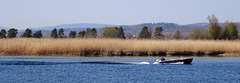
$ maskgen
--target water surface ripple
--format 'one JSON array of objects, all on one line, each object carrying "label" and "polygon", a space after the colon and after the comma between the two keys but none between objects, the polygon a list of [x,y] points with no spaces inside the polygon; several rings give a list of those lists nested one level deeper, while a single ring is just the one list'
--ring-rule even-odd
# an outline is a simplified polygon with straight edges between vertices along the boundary
[{"label": "water surface ripple", "polygon": [[[194,58],[192,65],[170,65],[166,64],[162,65],[158,64],[117,64],[122,63],[143,62],[143,61],[152,63],[158,58],[86,58],[52,57],[0,57],[0,83],[23,83],[28,82],[32,83],[47,82],[55,83],[55,82],[59,83],[68,82],[80,83],[84,82],[84,83],[88,82],[95,83],[93,82],[99,83],[114,82],[126,82],[143,83],[156,82],[167,83],[180,82],[189,83],[201,82],[206,83],[210,82],[219,83],[217,82],[224,83],[240,83],[240,58]],[[96,63],[90,63],[88,62],[98,62]],[[112,65],[112,62],[117,63]]]}]

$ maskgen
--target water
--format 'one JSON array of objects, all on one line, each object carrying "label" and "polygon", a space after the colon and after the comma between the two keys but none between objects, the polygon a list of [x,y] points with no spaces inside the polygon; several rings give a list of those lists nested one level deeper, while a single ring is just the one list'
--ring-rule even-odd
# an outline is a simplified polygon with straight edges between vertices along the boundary
[{"label": "water", "polygon": [[[194,58],[191,65],[173,65],[163,64],[165,65],[157,64],[107,64],[85,63],[80,63],[83,62],[103,61],[118,62],[142,62],[144,61],[152,63],[158,58],[81,58],[47,57],[0,57],[0,83],[45,83],[45,82],[50,83],[61,83],[65,82],[70,83],[115,83],[129,82],[132,83],[149,83],[154,82],[154,83],[158,82],[163,83],[173,83],[177,82],[190,83],[200,82],[207,83],[211,82],[218,83],[240,83],[240,58]],[[16,63],[22,63],[20,64],[15,64]],[[13,64],[8,64],[12,62]]]}]

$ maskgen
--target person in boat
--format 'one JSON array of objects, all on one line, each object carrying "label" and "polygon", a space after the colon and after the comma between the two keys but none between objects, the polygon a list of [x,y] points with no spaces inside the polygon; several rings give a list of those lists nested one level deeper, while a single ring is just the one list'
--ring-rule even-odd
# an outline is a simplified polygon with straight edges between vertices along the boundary
[{"label": "person in boat", "polygon": [[165,57],[164,59],[162,56],[161,61],[165,61]]}]

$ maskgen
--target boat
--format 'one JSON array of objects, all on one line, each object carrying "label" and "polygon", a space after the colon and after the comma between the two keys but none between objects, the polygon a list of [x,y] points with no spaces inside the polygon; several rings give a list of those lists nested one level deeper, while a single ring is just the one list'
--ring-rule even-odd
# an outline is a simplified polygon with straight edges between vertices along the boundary
[{"label": "boat", "polygon": [[191,64],[191,63],[193,59],[194,58],[187,58],[173,59],[165,60],[163,57],[161,60],[157,59],[156,62],[152,63],[155,64]]}]

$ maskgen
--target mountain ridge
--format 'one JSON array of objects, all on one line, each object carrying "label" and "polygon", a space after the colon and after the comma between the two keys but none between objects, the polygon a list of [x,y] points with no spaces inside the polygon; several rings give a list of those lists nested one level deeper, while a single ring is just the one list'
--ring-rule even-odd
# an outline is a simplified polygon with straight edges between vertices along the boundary
[{"label": "mountain ridge", "polygon": [[3,29],[7,30],[5,29],[11,29],[9,28],[0,26],[0,30]]},{"label": "mountain ridge", "polygon": [[57,29],[64,28],[89,28],[87,27],[92,28],[97,28],[110,27],[115,26],[117,25],[106,24],[92,23],[76,23],[74,24],[63,24],[52,26],[39,27],[35,28],[32,27],[31,29],[47,30],[51,30],[55,28]]}]

